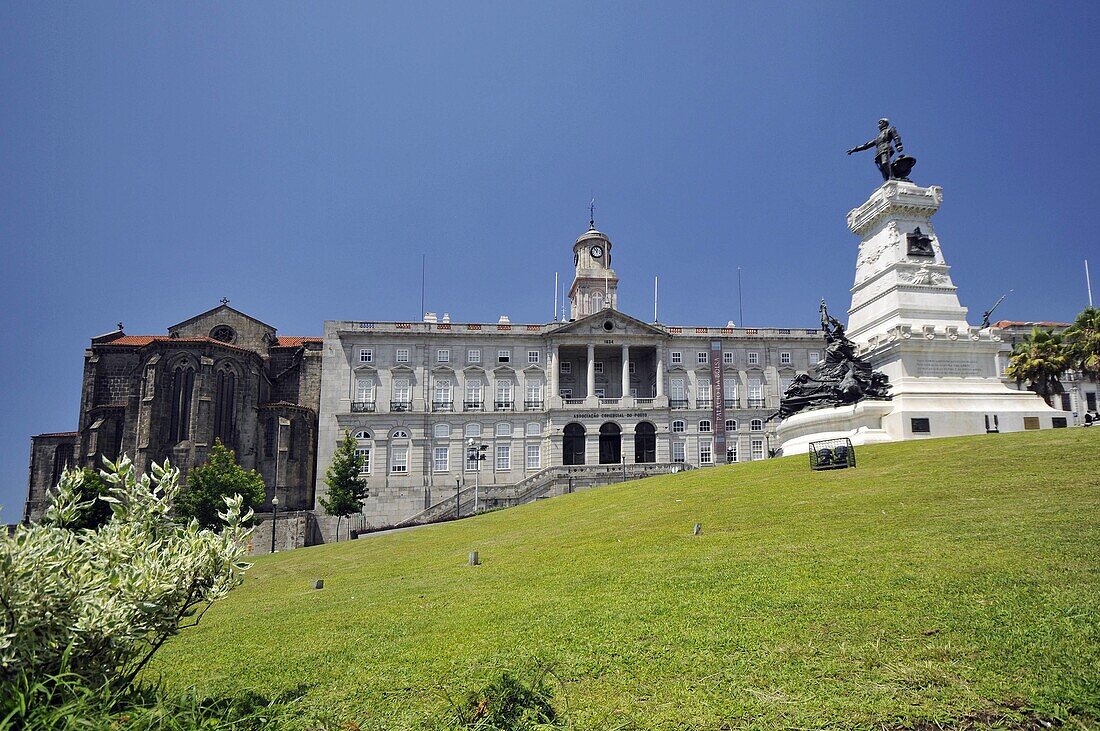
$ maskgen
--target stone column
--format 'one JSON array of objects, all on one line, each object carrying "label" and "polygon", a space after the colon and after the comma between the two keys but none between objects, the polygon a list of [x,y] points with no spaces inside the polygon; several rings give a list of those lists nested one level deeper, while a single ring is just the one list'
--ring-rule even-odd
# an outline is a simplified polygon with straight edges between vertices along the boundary
[{"label": "stone column", "polygon": [[659,398],[665,396],[665,389],[664,385],[665,375],[665,353],[664,348],[658,347],[656,353],[656,387],[655,396]]},{"label": "stone column", "polygon": [[586,398],[592,398],[595,394],[595,369],[594,344],[587,345],[587,387]]},{"label": "stone column", "polygon": [[622,347],[622,362],[621,385],[621,390],[622,404],[626,403],[625,399],[629,396],[629,382],[630,384],[629,369],[630,360],[629,353],[629,346],[624,344]]},{"label": "stone column", "polygon": [[549,392],[546,396],[546,403],[549,404],[551,400],[559,395],[559,377],[560,367],[558,362],[559,356],[559,348],[557,344],[551,345],[548,366],[549,371],[548,378],[548,382]]}]

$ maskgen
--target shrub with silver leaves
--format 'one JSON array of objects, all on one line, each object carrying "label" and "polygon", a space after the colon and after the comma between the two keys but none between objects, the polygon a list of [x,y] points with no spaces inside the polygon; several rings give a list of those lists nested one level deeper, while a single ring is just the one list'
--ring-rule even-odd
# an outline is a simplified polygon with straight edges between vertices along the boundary
[{"label": "shrub with silver leaves", "polygon": [[172,517],[173,503],[179,491],[179,469],[152,464],[150,473],[137,478],[132,462],[124,456],[117,464],[105,460],[104,478],[110,483],[110,492],[97,498],[111,503],[113,517],[97,530],[69,528],[93,503],[80,501],[78,489],[84,477],[80,470],[65,471],[41,524],[18,527],[14,535],[0,539],[0,680],[5,682],[20,672],[32,678],[45,678],[63,672],[75,673],[91,685],[129,684],[159,646],[183,628],[197,623],[208,606],[241,583],[248,531],[244,524],[253,513],[242,514],[242,498],[227,498],[221,532],[201,529],[195,520],[183,526]]}]

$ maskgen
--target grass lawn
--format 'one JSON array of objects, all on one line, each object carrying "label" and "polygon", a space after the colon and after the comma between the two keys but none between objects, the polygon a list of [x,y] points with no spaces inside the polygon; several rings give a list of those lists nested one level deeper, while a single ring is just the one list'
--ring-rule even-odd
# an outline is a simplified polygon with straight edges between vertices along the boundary
[{"label": "grass lawn", "polygon": [[[554,666],[557,705],[576,729],[834,728],[857,729],[958,727],[1031,711],[1077,727],[1097,728],[1100,717],[1100,428],[1074,429],[934,440],[859,448],[857,469],[812,474],[804,456],[695,471],[590,490],[462,521],[259,558],[240,589],[208,612],[201,625],[168,643],[153,667],[173,686],[197,685],[203,692],[276,691],[306,683],[308,705],[367,728],[421,728],[447,711],[446,693],[456,699],[504,670],[524,671],[540,659]],[[467,552],[477,549],[484,565],[467,567]],[[324,590],[311,590],[313,578],[325,578]]]}]

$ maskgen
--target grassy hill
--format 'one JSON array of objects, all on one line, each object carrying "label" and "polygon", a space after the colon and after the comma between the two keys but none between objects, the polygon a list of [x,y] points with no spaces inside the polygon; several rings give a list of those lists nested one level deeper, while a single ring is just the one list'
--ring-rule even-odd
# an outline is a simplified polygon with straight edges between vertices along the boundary
[{"label": "grassy hill", "polygon": [[[540,659],[553,665],[559,705],[576,729],[940,728],[1034,712],[1092,728],[1100,714],[1100,428],[923,441],[858,449],[858,469],[811,474],[804,456],[710,469],[605,487],[457,522],[261,558],[229,599],[210,610],[201,625],[169,643],[154,667],[172,684],[223,693],[246,688],[270,692],[308,683],[307,705],[368,728],[419,728],[448,709],[448,702],[505,670],[524,671]],[[484,566],[466,566],[467,551],[480,550]],[[324,590],[311,590],[313,578],[325,578]]]}]

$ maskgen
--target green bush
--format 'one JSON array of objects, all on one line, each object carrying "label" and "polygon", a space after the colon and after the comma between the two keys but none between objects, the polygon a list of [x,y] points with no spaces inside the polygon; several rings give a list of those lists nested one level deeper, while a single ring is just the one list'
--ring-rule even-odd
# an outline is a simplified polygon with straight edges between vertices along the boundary
[{"label": "green bush", "polygon": [[[65,471],[41,524],[20,527],[0,541],[0,683],[7,687],[18,679],[28,688],[49,687],[51,678],[64,677],[67,685],[80,685],[86,689],[126,687],[167,638],[198,622],[206,608],[241,583],[248,530],[244,525],[252,511],[242,515],[240,495],[225,499],[221,533],[202,528],[193,520],[183,526],[173,520],[172,511],[179,489],[179,471],[168,464],[151,466],[151,473],[138,478],[128,457],[115,464],[108,461],[102,475],[109,486],[108,493],[83,501],[85,472],[74,470]],[[109,503],[112,515],[101,527],[75,529],[98,501]]]},{"label": "green bush", "polygon": [[537,729],[557,727],[559,719],[551,703],[553,690],[546,682],[547,668],[539,667],[530,682],[525,683],[508,672],[504,672],[479,691],[471,691],[463,703],[455,709],[455,722],[461,728],[472,728],[496,731],[533,731]]}]

